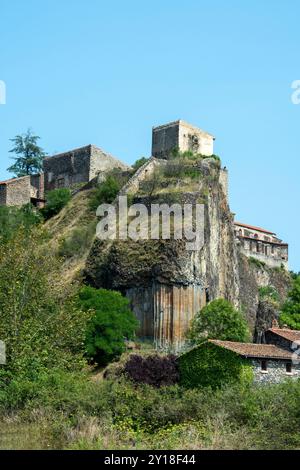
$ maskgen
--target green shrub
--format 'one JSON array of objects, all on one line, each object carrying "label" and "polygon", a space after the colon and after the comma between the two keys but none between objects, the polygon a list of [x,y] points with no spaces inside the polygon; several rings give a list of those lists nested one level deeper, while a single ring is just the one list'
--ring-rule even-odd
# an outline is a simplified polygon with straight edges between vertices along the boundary
[{"label": "green shrub", "polygon": [[197,387],[202,386],[215,388],[223,386],[227,384],[250,382],[252,378],[251,367],[246,361],[233,352],[217,346],[209,342],[203,344],[180,356],[178,360],[179,366],[180,383],[186,387]]},{"label": "green shrub", "polygon": [[224,299],[218,299],[211,302],[202,309],[193,319],[189,336],[195,343],[203,341],[207,338],[224,340],[246,342],[249,338],[249,332],[247,323],[242,314],[232,306],[232,304]]},{"label": "green shrub", "polygon": [[134,338],[138,323],[136,318],[129,308],[129,300],[121,295],[119,292],[110,291],[103,289],[97,289],[90,287],[83,287],[79,294],[79,305],[86,311],[93,311],[94,315],[90,320],[87,327],[86,338],[86,351],[89,358],[100,365],[106,365],[113,360],[119,357],[126,349],[125,340],[129,340]]},{"label": "green shrub", "polygon": [[66,188],[62,188],[49,191],[46,195],[46,203],[45,207],[40,210],[45,219],[47,220],[60,212],[63,207],[65,207],[71,198],[71,193],[70,189]]},{"label": "green shrub", "polygon": [[121,186],[115,176],[109,175],[105,181],[99,185],[99,187],[92,192],[89,205],[91,210],[96,211],[99,205],[106,203],[112,203],[115,199],[117,195],[121,188]]}]

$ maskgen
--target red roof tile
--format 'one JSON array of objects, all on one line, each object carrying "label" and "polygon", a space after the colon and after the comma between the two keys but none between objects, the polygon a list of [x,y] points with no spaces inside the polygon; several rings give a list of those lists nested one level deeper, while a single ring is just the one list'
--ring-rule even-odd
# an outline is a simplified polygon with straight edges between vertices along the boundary
[{"label": "red roof tile", "polygon": [[277,235],[273,232],[271,232],[259,227],[253,226],[238,222],[234,222],[234,223],[236,226],[240,226],[246,228],[257,231],[271,235]]},{"label": "red roof tile", "polygon": [[300,331],[298,330],[294,330],[282,328],[272,328],[267,331],[270,331],[290,341],[300,341]]},{"label": "red roof tile", "polygon": [[210,340],[208,341],[218,346],[234,352],[244,357],[262,358],[279,359],[292,359],[292,352],[287,351],[278,347],[274,345],[266,344],[262,344],[246,343],[226,341],[216,340]]}]

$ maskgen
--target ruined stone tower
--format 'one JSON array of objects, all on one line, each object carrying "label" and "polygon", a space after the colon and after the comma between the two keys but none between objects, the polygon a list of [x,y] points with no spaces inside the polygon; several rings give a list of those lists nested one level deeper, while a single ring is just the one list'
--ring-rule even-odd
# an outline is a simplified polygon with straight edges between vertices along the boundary
[{"label": "ruined stone tower", "polygon": [[201,154],[205,156],[211,156],[213,153],[213,146],[215,138],[210,134],[181,120],[179,120],[153,128],[152,133],[152,156],[159,158],[168,158],[173,149],[177,149],[181,151],[192,151],[195,153]]}]

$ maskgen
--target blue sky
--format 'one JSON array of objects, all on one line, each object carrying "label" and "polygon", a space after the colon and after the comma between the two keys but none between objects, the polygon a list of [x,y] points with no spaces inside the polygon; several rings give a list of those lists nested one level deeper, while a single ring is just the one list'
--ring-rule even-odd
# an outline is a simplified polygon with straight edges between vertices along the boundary
[{"label": "blue sky", "polygon": [[292,270],[300,270],[300,221],[298,216],[300,196],[299,174],[300,141],[299,137],[300,107],[291,103],[292,82],[300,78],[299,62],[300,34],[299,26],[300,4],[298,0],[281,1],[271,0],[208,0],[159,0],[144,1],[60,0],[1,0],[0,53],[0,79],[5,81],[7,88],[7,104],[0,106],[0,179],[8,177],[10,139],[30,127],[42,137],[41,144],[49,154],[93,143],[129,163],[142,156],[149,156],[151,149],[151,126],[181,118],[216,135],[215,151],[229,169],[231,208],[238,220],[270,229],[290,243],[290,262]]}]

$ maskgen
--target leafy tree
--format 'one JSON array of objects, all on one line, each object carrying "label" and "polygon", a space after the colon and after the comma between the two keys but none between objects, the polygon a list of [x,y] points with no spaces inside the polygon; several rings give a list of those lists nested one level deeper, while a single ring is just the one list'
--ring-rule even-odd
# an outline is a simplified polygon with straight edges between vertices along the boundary
[{"label": "leafy tree", "polygon": [[46,220],[52,217],[60,212],[63,207],[65,207],[71,198],[71,193],[70,189],[66,188],[59,188],[61,189],[56,189],[48,192],[46,196],[47,201],[45,207],[40,210],[42,214]]},{"label": "leafy tree", "polygon": [[86,351],[88,356],[94,361],[100,365],[106,365],[115,358],[119,357],[126,347],[125,340],[129,340],[134,338],[138,323],[137,319],[129,308],[129,301],[118,292],[101,289],[97,289],[90,287],[83,287],[79,294],[79,305],[85,311],[93,311],[94,315],[90,320],[88,324],[86,336]]},{"label": "leafy tree", "polygon": [[208,338],[232,341],[246,342],[249,338],[249,331],[246,321],[241,313],[233,307],[231,303],[224,299],[218,299],[213,301],[203,308],[195,317],[192,323],[190,334],[191,339],[195,342],[201,342]]},{"label": "leafy tree", "polygon": [[46,155],[43,149],[39,147],[37,143],[40,138],[32,133],[32,132],[29,128],[26,133],[27,134],[19,135],[10,140],[14,143],[14,147],[9,151],[17,156],[11,157],[16,161],[13,165],[8,168],[8,171],[18,177],[39,173],[42,169],[42,163],[45,156]]},{"label": "leafy tree", "polygon": [[284,303],[280,317],[280,324],[285,324],[291,328],[294,329],[300,330],[300,276],[296,276],[293,281],[293,285],[288,295],[287,301]]},{"label": "leafy tree", "polygon": [[92,194],[90,201],[90,206],[91,210],[97,210],[98,206],[104,203],[112,203],[115,199],[117,195],[121,188],[121,186],[117,178],[110,174],[105,181],[99,185],[99,186]]}]

